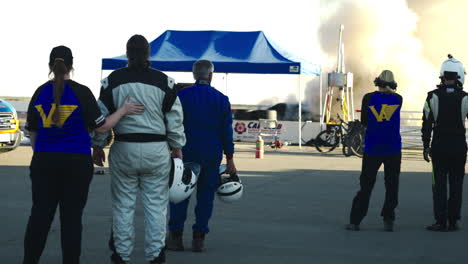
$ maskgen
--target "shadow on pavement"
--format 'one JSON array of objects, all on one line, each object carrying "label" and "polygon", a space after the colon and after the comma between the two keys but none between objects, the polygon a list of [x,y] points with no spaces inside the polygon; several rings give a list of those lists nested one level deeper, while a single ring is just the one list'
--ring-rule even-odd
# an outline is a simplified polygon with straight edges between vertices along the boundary
[{"label": "shadow on pavement", "polygon": [[[318,263],[322,264],[335,263],[393,264],[398,263],[424,264],[441,263],[461,263],[468,258],[467,243],[467,229],[454,233],[431,233],[424,230],[424,226],[432,222],[431,176],[427,173],[402,172],[400,187],[400,204],[397,212],[396,233],[383,233],[379,215],[384,196],[383,175],[379,173],[368,216],[362,224],[362,232],[345,231],[343,227],[347,222],[351,200],[358,189],[358,171],[339,171],[306,169],[302,170],[268,171],[241,170],[239,174],[245,187],[243,200],[234,204],[224,204],[217,200],[211,226],[212,232],[207,235],[207,252],[199,254],[188,252],[168,252],[168,263],[272,263]],[[0,253],[3,263],[20,263],[22,256],[22,241],[31,202],[28,168],[24,166],[0,166],[1,183],[0,188]],[[107,241],[111,219],[109,174],[94,176],[84,219],[82,264],[108,263]],[[56,219],[51,231],[41,263],[54,264],[61,263],[59,226]],[[135,221],[136,231],[136,245],[133,256],[133,263],[144,263],[142,206],[139,203]],[[185,243],[189,248],[191,236],[190,227],[193,222],[193,201],[186,226]],[[465,202],[462,217],[467,217],[468,209]]]}]

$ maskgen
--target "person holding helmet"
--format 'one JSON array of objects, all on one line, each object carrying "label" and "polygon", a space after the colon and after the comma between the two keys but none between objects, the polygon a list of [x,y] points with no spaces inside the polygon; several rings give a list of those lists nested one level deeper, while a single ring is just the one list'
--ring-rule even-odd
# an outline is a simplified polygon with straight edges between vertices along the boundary
[{"label": "person holding helmet", "polygon": [[[134,230],[133,223],[137,196],[140,191],[144,208],[145,226],[145,247],[146,259],[152,264],[165,263],[166,214],[169,196],[169,176],[171,168],[171,149],[173,157],[183,158],[181,150],[185,143],[182,108],[174,88],[174,80],[163,73],[150,67],[149,57],[150,49],[148,41],[142,35],[134,35],[128,40],[126,53],[128,60],[128,66],[114,71],[108,77],[103,80],[99,102],[101,110],[104,115],[114,113],[116,107],[125,97],[130,96],[147,107],[142,115],[122,119],[114,128],[114,144],[110,147],[109,164],[111,179],[112,203],[113,217],[111,247],[114,251],[110,258],[113,263],[128,263],[133,249],[134,239]],[[105,145],[107,135],[94,138],[94,160],[97,165],[101,165],[105,157],[102,149]]]},{"label": "person holding helmet", "polygon": [[[209,230],[208,223],[212,213],[215,193],[219,184],[219,169],[224,150],[227,161],[227,174],[234,174],[236,170],[233,158],[234,151],[231,108],[228,97],[224,95],[210,85],[215,66],[209,60],[199,60],[193,64],[193,75],[196,82],[194,86],[179,91],[178,95],[182,104],[184,115],[184,126],[187,139],[187,143],[183,149],[185,162],[194,162],[200,164],[201,170],[197,185],[197,204],[195,208],[195,223],[192,228],[193,232],[192,251],[199,252],[204,251],[204,239]],[[178,251],[184,250],[182,239],[184,225],[187,215],[188,199],[176,204],[170,202],[169,235],[167,239],[167,249]]]},{"label": "person holding helmet", "polygon": [[363,98],[361,110],[361,123],[366,128],[364,146],[364,153],[360,178],[360,189],[353,201],[350,216],[350,222],[346,227],[347,230],[357,231],[360,230],[360,223],[367,214],[372,190],[376,181],[376,175],[381,165],[384,164],[386,193],[385,200],[381,214],[384,222],[384,230],[392,232],[395,218],[395,209],[398,204],[399,179],[401,163],[401,151],[402,145],[400,131],[400,112],[403,101],[402,97],[396,93],[397,84],[394,79],[393,73],[389,70],[385,70],[375,79],[374,84],[378,87],[378,91],[366,94]]},{"label": "person holding helmet", "polygon": [[[465,166],[467,155],[466,133],[465,124],[468,112],[468,98],[467,93],[463,91],[464,75],[464,68],[462,63],[449,55],[447,60],[442,64],[440,72],[441,83],[438,88],[428,93],[423,112],[422,139],[424,146],[424,159],[429,163],[432,156],[433,174],[433,207],[435,223],[425,228],[430,231],[456,231],[460,228],[457,223],[461,216],[463,182],[465,171]],[[450,185],[449,192],[449,198],[447,201],[447,179]]]}]

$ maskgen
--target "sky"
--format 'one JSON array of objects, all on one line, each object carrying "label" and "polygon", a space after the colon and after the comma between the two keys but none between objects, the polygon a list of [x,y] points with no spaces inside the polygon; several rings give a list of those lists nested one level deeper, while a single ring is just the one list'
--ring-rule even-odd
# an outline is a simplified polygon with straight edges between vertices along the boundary
[{"label": "sky", "polygon": [[[0,32],[1,36],[0,51],[4,62],[0,66],[0,72],[2,79],[1,96],[31,96],[36,88],[48,80],[48,58],[50,51],[54,46],[65,45],[71,48],[74,56],[74,68],[73,79],[91,88],[94,94],[98,97],[101,74],[101,58],[124,55],[126,41],[134,34],[142,34],[150,41],[156,38],[166,30],[194,30],[263,31],[282,47],[308,60],[318,61],[320,54],[317,39],[313,31],[317,26],[319,20],[317,16],[319,2],[310,0],[277,1],[251,0],[228,1],[210,0],[188,1],[175,0],[167,1],[147,1],[143,0],[123,1],[116,0],[82,1],[60,1],[50,0],[36,1],[5,1],[0,10]],[[297,78],[272,76],[243,76],[229,75],[227,89],[224,74],[215,77],[214,84],[222,91],[231,94],[233,103],[258,103],[266,98],[282,100],[297,90]],[[265,91],[252,94],[252,99],[246,99],[245,92],[252,91],[251,87],[268,87],[268,95],[264,95]],[[189,82],[193,79],[190,74],[167,73],[180,82]]]},{"label": "sky", "polygon": [[[406,99],[403,108],[409,110],[420,110],[427,92],[435,88],[438,81],[438,69],[449,52],[462,61],[468,60],[468,35],[464,34],[468,19],[465,13],[468,8],[468,1],[464,0],[241,0],[234,1],[212,0],[185,1],[179,0],[156,1],[140,0],[127,1],[115,0],[81,0],[46,0],[38,1],[27,0],[23,1],[2,1],[0,12],[0,52],[3,62],[0,66],[1,83],[0,96],[31,96],[36,88],[48,79],[48,56],[53,46],[68,45],[74,53],[74,72],[73,79],[89,87],[98,97],[101,75],[101,59],[124,54],[126,41],[134,34],[142,34],[150,41],[156,38],[166,30],[195,30],[264,31],[267,37],[282,48],[310,62],[321,64],[325,74],[335,68],[339,25],[345,24],[344,38],[346,69],[354,73],[356,109],[360,106],[360,96],[375,89],[372,81],[382,70],[389,69],[394,71],[399,91]],[[242,75],[230,74],[226,83],[224,74],[219,74],[213,81],[214,86],[229,96],[232,104],[268,104],[297,101],[299,83],[303,92],[300,96],[314,109],[318,110],[318,78],[297,78],[292,76],[262,75]],[[167,73],[178,82],[192,82],[191,74]]]}]

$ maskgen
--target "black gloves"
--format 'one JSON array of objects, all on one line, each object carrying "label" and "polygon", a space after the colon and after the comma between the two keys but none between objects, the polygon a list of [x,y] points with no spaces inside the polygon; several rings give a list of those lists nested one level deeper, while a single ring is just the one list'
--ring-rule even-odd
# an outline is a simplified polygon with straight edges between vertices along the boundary
[{"label": "black gloves", "polygon": [[431,149],[432,148],[428,147],[424,149],[423,156],[425,161],[430,162],[431,162],[431,159],[429,158],[432,158]]}]

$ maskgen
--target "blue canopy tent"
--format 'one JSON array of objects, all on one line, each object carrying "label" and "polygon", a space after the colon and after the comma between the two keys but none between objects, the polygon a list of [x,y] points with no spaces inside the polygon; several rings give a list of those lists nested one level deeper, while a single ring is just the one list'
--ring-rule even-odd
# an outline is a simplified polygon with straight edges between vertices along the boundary
[{"label": "blue canopy tent", "polygon": [[[187,72],[191,72],[193,63],[200,59],[206,59],[212,61],[215,66],[215,72],[222,73],[280,74],[293,74],[298,75],[303,74],[320,76],[321,71],[320,66],[308,63],[294,61],[289,59],[277,50],[266,37],[262,31],[244,32],[216,31],[180,31],[168,30],[150,43],[151,50],[150,59],[152,67],[162,71]],[[124,55],[113,58],[104,58],[102,61],[102,70],[113,70],[127,66],[127,57]],[[301,92],[299,92],[299,107],[301,107]],[[299,130],[299,144],[301,144],[301,129]],[[299,109],[299,121],[301,121],[301,109]]]}]

